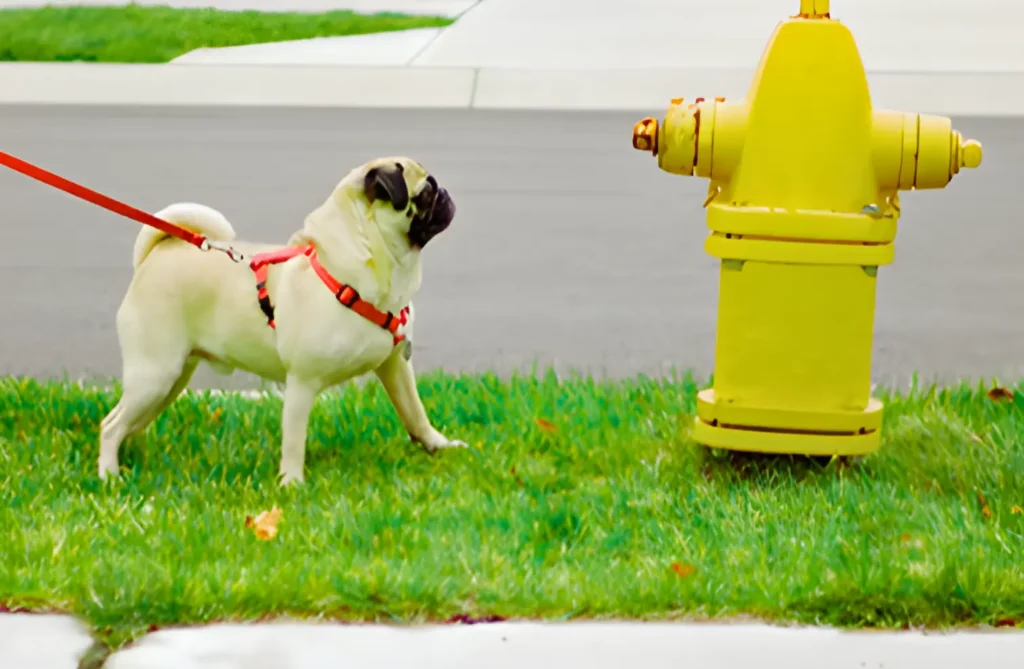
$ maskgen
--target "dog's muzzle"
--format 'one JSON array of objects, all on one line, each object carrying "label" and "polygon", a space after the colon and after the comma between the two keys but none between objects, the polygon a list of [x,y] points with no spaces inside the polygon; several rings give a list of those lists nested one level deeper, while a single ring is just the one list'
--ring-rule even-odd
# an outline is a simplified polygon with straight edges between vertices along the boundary
[{"label": "dog's muzzle", "polygon": [[410,225],[409,236],[410,243],[415,247],[422,249],[429,241],[449,227],[455,216],[456,206],[445,188],[438,188],[437,193],[429,210],[415,217]]}]

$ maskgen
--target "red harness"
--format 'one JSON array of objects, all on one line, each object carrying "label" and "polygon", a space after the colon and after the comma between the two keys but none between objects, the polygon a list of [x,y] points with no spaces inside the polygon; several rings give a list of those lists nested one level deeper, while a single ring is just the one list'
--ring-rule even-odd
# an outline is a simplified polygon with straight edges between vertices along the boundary
[{"label": "red harness", "polygon": [[407,323],[409,311],[408,307],[403,308],[397,316],[389,312],[383,312],[362,298],[354,288],[335,279],[319,261],[314,247],[311,245],[303,247],[288,247],[255,255],[251,259],[250,266],[256,277],[256,285],[259,304],[267,318],[269,327],[276,328],[274,310],[269,297],[267,286],[269,266],[283,263],[300,255],[306,255],[314,271],[341,304],[359,315],[391,333],[396,347],[406,336],[398,333],[398,329]]},{"label": "red harness", "polygon": [[[260,306],[268,318],[268,326],[275,328],[274,313],[266,285],[269,266],[282,263],[299,255],[306,255],[315,272],[342,305],[391,333],[396,346],[405,339],[405,334],[398,334],[398,329],[407,323],[409,311],[408,307],[402,309],[397,317],[389,312],[383,312],[361,298],[355,289],[336,280],[318,260],[313,246],[291,247],[255,255],[249,263],[257,278],[257,293]],[[223,252],[233,261],[240,262],[245,257],[229,245],[206,239],[204,235],[193,232],[62,177],[0,150],[0,164],[31,178],[142,224],[153,227],[203,250],[215,250]]]}]

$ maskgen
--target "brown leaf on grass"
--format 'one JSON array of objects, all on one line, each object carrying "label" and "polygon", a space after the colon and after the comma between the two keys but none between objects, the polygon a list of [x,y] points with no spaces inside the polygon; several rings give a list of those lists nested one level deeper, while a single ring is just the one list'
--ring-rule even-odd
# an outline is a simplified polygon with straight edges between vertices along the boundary
[{"label": "brown leaf on grass", "polygon": [[1015,505],[1011,508],[1011,514],[1014,515],[1020,515],[1024,514],[1024,510],[1021,506]]},{"label": "brown leaf on grass", "polygon": [[679,577],[683,579],[687,578],[696,572],[696,567],[689,564],[684,564],[677,562],[673,562],[670,569]]},{"label": "brown leaf on grass", "polygon": [[989,399],[995,402],[1004,401],[1012,401],[1014,398],[1014,394],[1012,390],[1002,387],[997,386],[988,391],[987,396]]},{"label": "brown leaf on grass", "polygon": [[1019,621],[1013,618],[1001,618],[995,621],[995,627],[1016,627]]},{"label": "brown leaf on grass", "polygon": [[913,537],[910,533],[905,533],[900,536],[900,540],[903,545],[913,548],[923,548],[924,544],[922,540],[918,538]]},{"label": "brown leaf on grass", "polygon": [[28,609],[18,606],[13,606],[3,602],[0,602],[0,614],[22,614],[29,613]]},{"label": "brown leaf on grass", "polygon": [[553,432],[557,431],[557,426],[553,423],[547,420],[540,418],[536,418],[535,421],[536,425],[541,429],[548,432]]},{"label": "brown leaf on grass", "polygon": [[986,518],[990,518],[992,514],[991,510],[984,495],[979,491],[977,491],[976,494],[978,501],[981,506],[981,512]]},{"label": "brown leaf on grass", "polygon": [[212,420],[216,420],[220,418],[222,414],[223,413],[221,408],[217,407],[212,413],[211,418]]},{"label": "brown leaf on grass", "polygon": [[275,506],[269,511],[263,511],[254,518],[248,515],[245,520],[245,525],[246,529],[253,529],[255,535],[259,540],[266,541],[270,541],[274,539],[278,532],[278,524],[282,515],[282,510]]}]

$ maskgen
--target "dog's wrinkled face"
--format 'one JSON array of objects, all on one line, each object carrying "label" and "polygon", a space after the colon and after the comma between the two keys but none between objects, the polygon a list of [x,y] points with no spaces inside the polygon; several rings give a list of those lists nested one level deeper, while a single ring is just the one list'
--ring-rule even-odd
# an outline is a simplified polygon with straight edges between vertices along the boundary
[{"label": "dog's wrinkled face", "polygon": [[[411,247],[418,250],[423,248],[429,241],[449,227],[455,215],[455,205],[449,194],[418,162],[406,157],[380,159],[367,164],[363,181],[363,190],[368,203],[372,206],[376,203],[384,206],[376,210],[377,221],[403,229]],[[390,212],[382,211],[390,208]]]}]

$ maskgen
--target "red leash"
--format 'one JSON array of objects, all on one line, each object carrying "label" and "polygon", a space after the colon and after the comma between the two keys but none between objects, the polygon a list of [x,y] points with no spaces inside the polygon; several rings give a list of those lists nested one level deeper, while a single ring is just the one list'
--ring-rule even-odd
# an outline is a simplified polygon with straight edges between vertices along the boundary
[{"label": "red leash", "polygon": [[203,250],[214,249],[223,251],[238,262],[242,256],[230,248],[216,245],[210,241],[203,235],[192,232],[127,204],[118,201],[4,152],[0,151],[0,164],[13,170],[78,198],[145,225],[153,227],[167,234],[178,238]]}]

